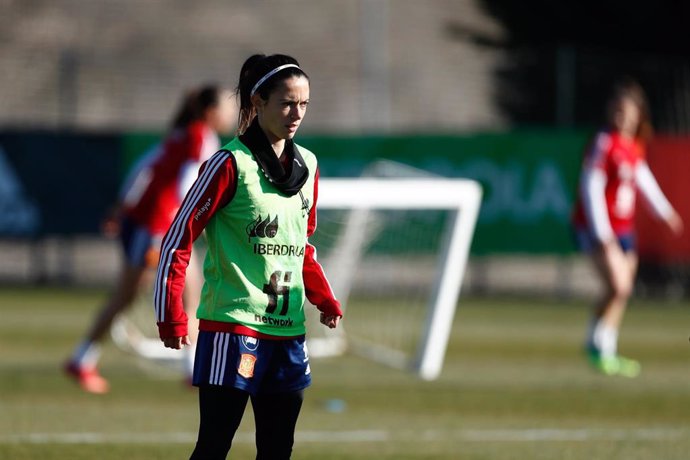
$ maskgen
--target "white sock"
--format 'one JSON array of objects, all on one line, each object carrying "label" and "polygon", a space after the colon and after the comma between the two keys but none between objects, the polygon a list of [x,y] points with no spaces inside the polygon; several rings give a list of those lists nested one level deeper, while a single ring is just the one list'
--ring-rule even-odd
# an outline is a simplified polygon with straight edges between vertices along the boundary
[{"label": "white sock", "polygon": [[603,354],[606,356],[616,356],[617,354],[618,330],[614,328],[610,327],[605,327],[604,333]]},{"label": "white sock", "polygon": [[81,343],[78,346],[75,350],[72,357],[72,362],[81,367],[85,367],[89,368],[96,367],[101,354],[101,348],[99,344],[86,340]]},{"label": "white sock", "polygon": [[196,343],[188,346],[184,348],[184,367],[185,375],[190,378],[193,376],[194,366],[194,362],[196,350]]},{"label": "white sock", "polygon": [[599,352],[602,357],[611,357],[616,356],[617,352],[618,330],[606,324],[600,319],[592,322],[589,332],[588,344],[593,348]]}]

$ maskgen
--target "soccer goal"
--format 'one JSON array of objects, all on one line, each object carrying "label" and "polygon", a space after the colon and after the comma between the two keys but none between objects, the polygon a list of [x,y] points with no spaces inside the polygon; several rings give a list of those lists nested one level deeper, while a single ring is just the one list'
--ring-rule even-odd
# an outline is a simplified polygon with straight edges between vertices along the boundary
[{"label": "soccer goal", "polygon": [[308,343],[311,356],[332,356],[349,351],[390,366],[413,371],[423,379],[432,380],[438,377],[441,371],[480,206],[482,192],[479,184],[471,180],[426,177],[410,179],[372,178],[350,179],[321,179],[319,187],[318,212],[318,229],[312,240],[334,291],[345,307],[345,318],[340,329],[328,330],[318,326],[315,310],[310,308]]}]

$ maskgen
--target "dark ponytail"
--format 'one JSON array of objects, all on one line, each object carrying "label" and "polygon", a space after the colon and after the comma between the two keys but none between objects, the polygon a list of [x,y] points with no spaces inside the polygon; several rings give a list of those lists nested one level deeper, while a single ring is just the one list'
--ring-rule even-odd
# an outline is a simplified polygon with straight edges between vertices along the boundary
[{"label": "dark ponytail", "polygon": [[171,129],[177,129],[184,128],[195,121],[202,120],[206,112],[209,108],[216,107],[219,103],[222,90],[218,85],[206,85],[187,92],[180,107],[175,115],[171,124]]},{"label": "dark ponytail", "polygon": [[[297,59],[287,55],[277,54],[267,56],[263,54],[256,54],[249,57],[244,63],[241,69],[238,85],[235,91],[240,103],[238,125],[238,134],[242,134],[249,126],[256,115],[254,106],[251,101],[251,92],[258,81],[271,71],[282,65],[291,64],[299,66]],[[262,99],[267,100],[279,82],[293,76],[303,76],[308,79],[306,73],[298,67],[288,67],[276,73],[262,83],[256,91]]]}]

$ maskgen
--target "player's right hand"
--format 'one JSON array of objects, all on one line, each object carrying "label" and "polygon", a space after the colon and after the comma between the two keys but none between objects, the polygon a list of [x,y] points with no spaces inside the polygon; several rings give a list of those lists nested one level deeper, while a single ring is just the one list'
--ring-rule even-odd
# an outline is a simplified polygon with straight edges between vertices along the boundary
[{"label": "player's right hand", "polygon": [[119,235],[121,228],[120,224],[121,216],[121,208],[118,204],[109,209],[101,223],[101,231],[104,236],[108,238],[115,238]]},{"label": "player's right hand", "polygon": [[320,317],[320,322],[330,328],[333,329],[337,327],[339,322],[341,318],[341,316],[337,315],[327,315],[321,312]]},{"label": "player's right hand", "polygon": [[167,338],[161,339],[163,343],[166,348],[177,349],[181,349],[186,346],[191,345],[191,341],[188,335],[183,336],[185,337],[177,337]]}]

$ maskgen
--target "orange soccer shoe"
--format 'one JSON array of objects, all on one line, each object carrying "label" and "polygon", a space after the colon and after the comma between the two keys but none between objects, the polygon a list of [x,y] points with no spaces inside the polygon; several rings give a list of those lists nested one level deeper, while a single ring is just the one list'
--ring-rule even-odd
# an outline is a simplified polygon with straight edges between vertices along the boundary
[{"label": "orange soccer shoe", "polygon": [[103,394],[109,391],[109,382],[99,374],[96,368],[86,368],[72,362],[67,362],[64,367],[65,373],[76,381],[82,389],[90,393],[99,394]]}]

